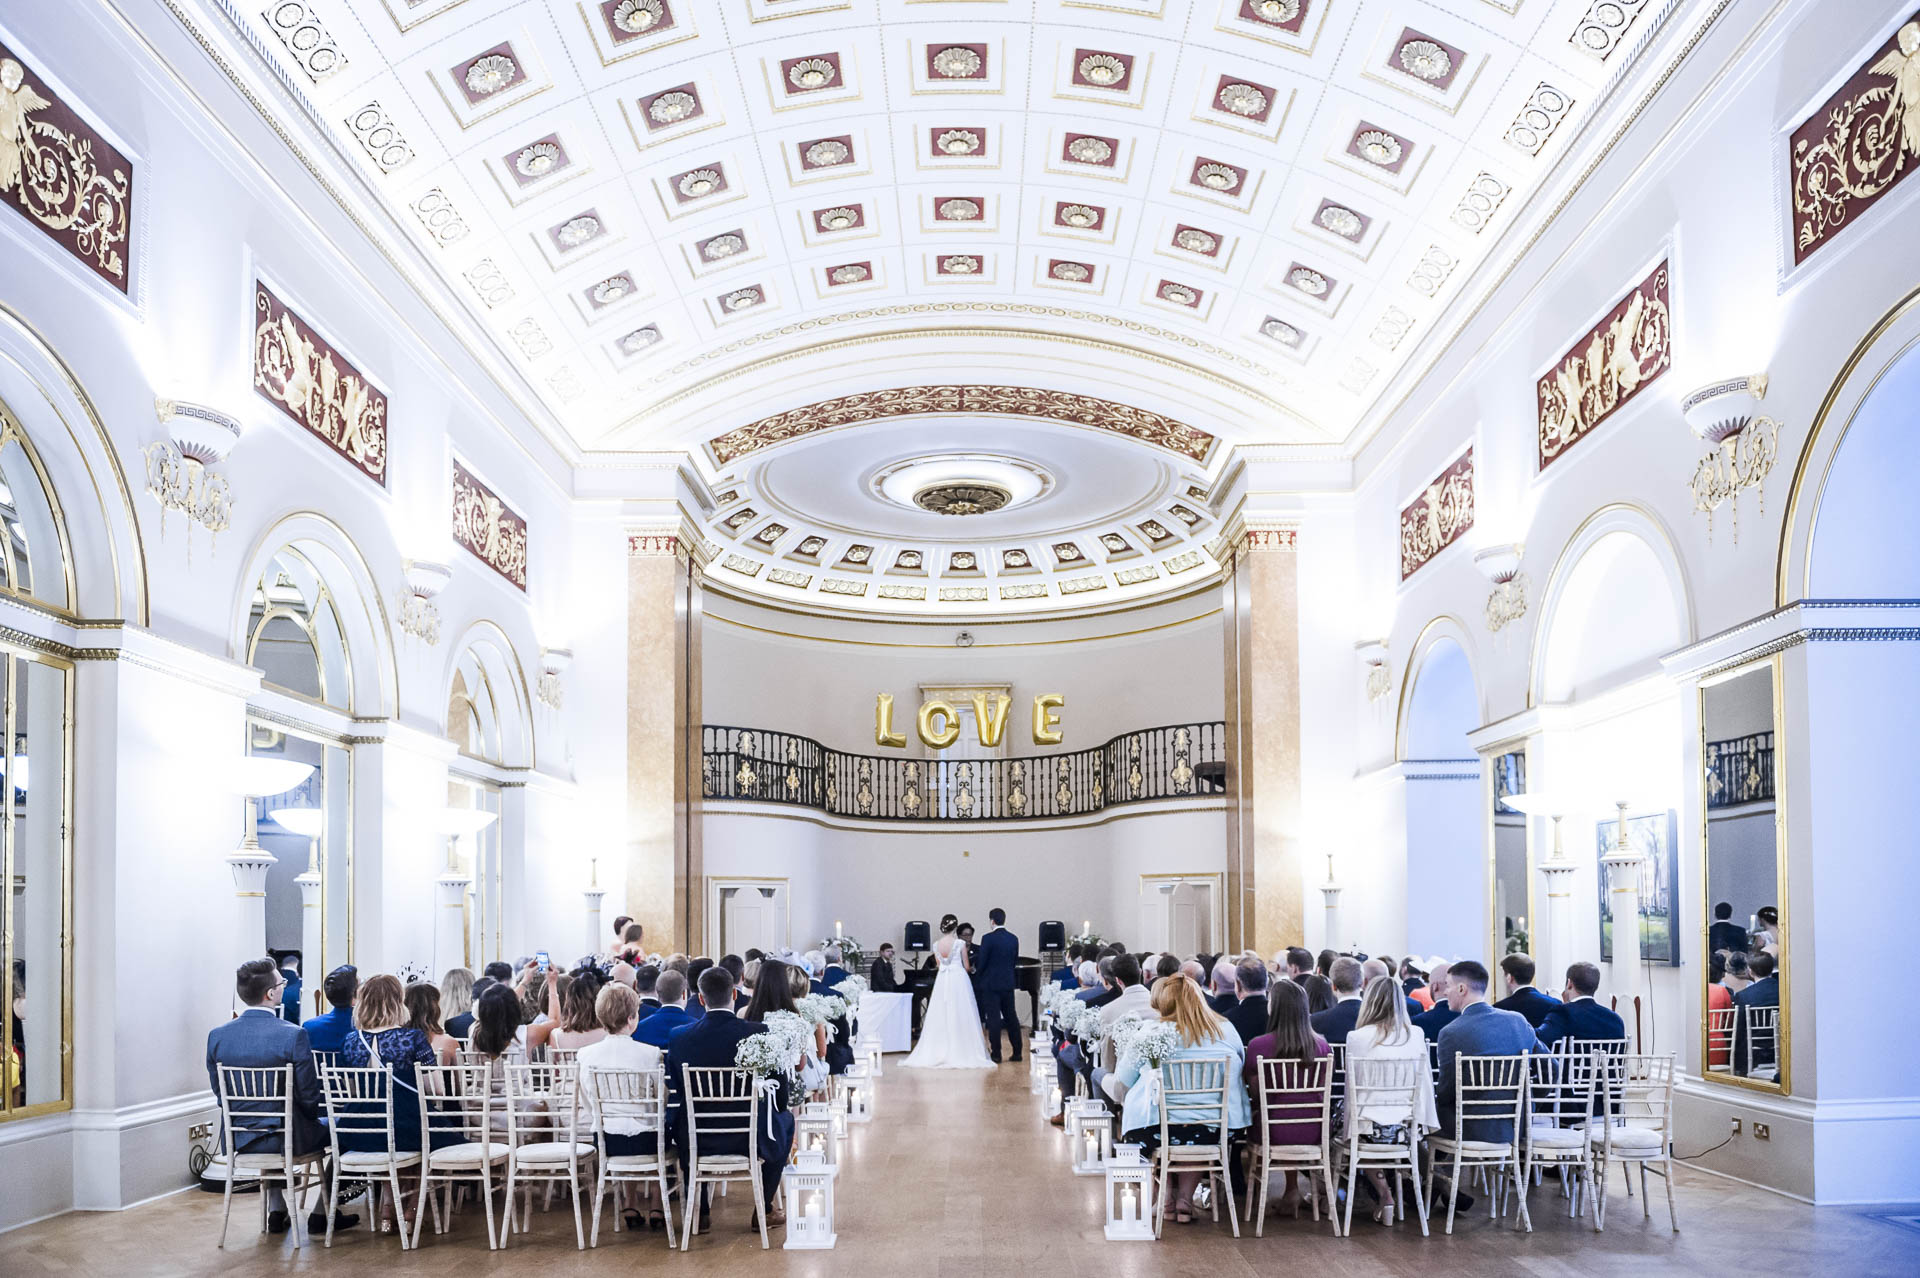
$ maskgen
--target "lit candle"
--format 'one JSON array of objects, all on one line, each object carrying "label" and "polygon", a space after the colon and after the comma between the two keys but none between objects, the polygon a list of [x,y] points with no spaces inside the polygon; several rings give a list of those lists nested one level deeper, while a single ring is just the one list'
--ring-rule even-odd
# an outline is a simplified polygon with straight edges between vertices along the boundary
[{"label": "lit candle", "polygon": [[835,929],[836,938],[843,934],[843,925],[840,920],[836,920]]},{"label": "lit candle", "polygon": [[1122,1219],[1128,1221],[1135,1221],[1139,1220],[1138,1192],[1136,1188],[1130,1185],[1123,1189],[1123,1200]]},{"label": "lit candle", "polygon": [[1083,935],[1090,932],[1090,920],[1083,920]]},{"label": "lit candle", "polygon": [[804,1213],[809,1223],[817,1226],[821,1218],[821,1210],[820,1195],[816,1193],[809,1196],[808,1202]]}]

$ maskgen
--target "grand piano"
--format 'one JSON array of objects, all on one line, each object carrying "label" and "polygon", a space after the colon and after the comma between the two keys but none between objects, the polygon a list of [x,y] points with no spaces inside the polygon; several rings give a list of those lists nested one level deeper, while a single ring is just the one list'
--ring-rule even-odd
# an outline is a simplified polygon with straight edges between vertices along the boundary
[{"label": "grand piano", "polygon": [[[913,995],[912,1020],[914,1034],[918,1034],[925,1007],[937,975],[937,961],[929,951],[922,956],[922,965],[907,970],[904,988]],[[1039,998],[1045,975],[1042,960],[1020,955],[1016,960],[1016,991],[1025,993],[1030,1001],[1025,1023],[1030,1027],[1037,1023]]]}]

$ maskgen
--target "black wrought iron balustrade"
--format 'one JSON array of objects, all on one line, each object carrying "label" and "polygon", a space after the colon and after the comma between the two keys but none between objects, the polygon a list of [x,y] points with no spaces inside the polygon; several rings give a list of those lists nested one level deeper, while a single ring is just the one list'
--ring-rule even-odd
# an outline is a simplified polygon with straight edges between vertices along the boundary
[{"label": "black wrought iron balustrade", "polygon": [[1773,800],[1775,796],[1774,735],[1771,731],[1706,743],[1706,784],[1707,808],[1714,809]]},{"label": "black wrought iron balustrade", "polygon": [[1009,758],[919,757],[851,754],[832,750],[809,738],[766,730],[710,725],[703,728],[704,794],[709,799],[781,803],[815,807],[838,816],[889,821],[1000,821],[1080,816],[1132,802],[1225,793],[1224,723],[1212,722],[1140,729],[1087,749]]}]

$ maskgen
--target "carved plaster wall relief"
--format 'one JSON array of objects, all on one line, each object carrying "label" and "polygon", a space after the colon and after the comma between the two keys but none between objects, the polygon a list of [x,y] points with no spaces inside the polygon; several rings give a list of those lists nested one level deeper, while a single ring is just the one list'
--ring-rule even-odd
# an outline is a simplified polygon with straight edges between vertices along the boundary
[{"label": "carved plaster wall relief", "polygon": [[1473,451],[1471,447],[1438,475],[1400,514],[1401,581],[1405,580],[1473,527],[1475,515]]},{"label": "carved plaster wall relief", "polygon": [[1664,261],[1584,337],[1579,340],[1538,383],[1538,462],[1542,471],[1671,367],[1672,326],[1669,299],[1669,265]]},{"label": "carved plaster wall relief", "polygon": [[503,500],[455,459],[452,464],[452,533],[454,540],[523,591],[527,588],[528,525],[526,520],[505,504]]},{"label": "carved plaster wall relief", "polygon": [[1920,161],[1920,16],[1919,12],[1889,42],[1869,58],[1846,84],[1790,135],[1795,264],[1806,259],[1911,173]]},{"label": "carved plaster wall relief", "polygon": [[0,194],[54,241],[123,294],[129,292],[133,254],[129,229],[134,180],[134,165],[81,118],[69,104],[30,71],[17,53],[0,43]]},{"label": "carved plaster wall relief", "polygon": [[286,415],[325,442],[369,478],[386,486],[388,397],[370,385],[365,376],[278,299],[265,284],[256,282],[256,327],[253,356],[254,387]]}]

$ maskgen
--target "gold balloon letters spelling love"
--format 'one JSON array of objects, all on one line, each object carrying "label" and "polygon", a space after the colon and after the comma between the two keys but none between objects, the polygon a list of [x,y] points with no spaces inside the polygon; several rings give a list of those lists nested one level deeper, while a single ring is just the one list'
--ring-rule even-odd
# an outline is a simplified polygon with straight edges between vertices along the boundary
[{"label": "gold balloon letters spelling love", "polygon": [[[955,743],[960,733],[960,715],[952,703],[942,699],[931,699],[921,705],[916,716],[916,731],[921,741],[930,749],[943,749]],[[1006,694],[974,693],[971,698],[980,744],[987,749],[997,748],[1003,740],[1012,698]],[[1032,739],[1036,745],[1057,745],[1064,739],[1059,716],[1066,700],[1063,694],[1051,693],[1034,696],[1032,714]],[[877,696],[875,730],[876,745],[903,749],[906,735],[893,729],[894,697],[883,692]]]}]

